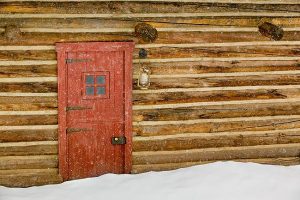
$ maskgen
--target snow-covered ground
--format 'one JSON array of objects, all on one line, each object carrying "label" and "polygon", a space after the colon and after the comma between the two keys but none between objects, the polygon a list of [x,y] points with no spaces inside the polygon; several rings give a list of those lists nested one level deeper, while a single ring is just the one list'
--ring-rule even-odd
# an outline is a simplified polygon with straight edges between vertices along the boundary
[{"label": "snow-covered ground", "polygon": [[300,200],[300,166],[293,166],[289,167],[265,165],[250,163],[226,162],[218,162],[214,163],[175,170],[162,172],[152,172],[135,175],[119,175],[109,174],[98,177],[66,182],[61,184],[27,188],[12,188],[0,187],[0,199],[3,200],[122,200],[223,200]]}]

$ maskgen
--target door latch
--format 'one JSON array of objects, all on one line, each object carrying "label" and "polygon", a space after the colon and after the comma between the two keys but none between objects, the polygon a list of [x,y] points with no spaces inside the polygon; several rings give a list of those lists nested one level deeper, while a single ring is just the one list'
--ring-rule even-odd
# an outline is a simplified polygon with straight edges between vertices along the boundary
[{"label": "door latch", "polygon": [[126,144],[126,137],[125,136],[122,136],[118,137],[112,137],[111,142],[113,145],[121,145]]}]

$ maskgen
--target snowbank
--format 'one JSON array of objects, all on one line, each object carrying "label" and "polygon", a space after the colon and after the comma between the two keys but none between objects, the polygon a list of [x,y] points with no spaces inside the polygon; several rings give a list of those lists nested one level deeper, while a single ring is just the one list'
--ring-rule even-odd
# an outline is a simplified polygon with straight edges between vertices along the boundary
[{"label": "snowbank", "polygon": [[289,167],[265,165],[250,163],[226,162],[218,162],[214,163],[170,171],[162,172],[152,172],[135,175],[119,175],[109,174],[98,177],[66,182],[61,184],[27,188],[23,189],[19,188],[12,188],[0,187],[0,199],[3,200],[121,200],[219,200],[300,200],[300,166],[293,166]]}]

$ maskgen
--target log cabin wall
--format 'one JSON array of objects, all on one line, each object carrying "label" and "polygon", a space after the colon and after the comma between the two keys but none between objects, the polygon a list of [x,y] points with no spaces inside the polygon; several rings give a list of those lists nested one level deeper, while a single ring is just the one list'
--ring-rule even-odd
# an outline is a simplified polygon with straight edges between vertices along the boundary
[{"label": "log cabin wall", "polygon": [[[180,3],[171,0],[143,1],[112,1],[88,0],[79,2],[73,1],[57,1],[53,0],[27,1],[2,0],[0,4],[0,137],[0,184],[10,186],[26,186],[60,182],[58,174],[57,107],[57,64],[54,46],[55,42],[96,41],[117,41],[132,40],[136,42],[136,48],[134,54],[133,117],[134,121],[133,174],[151,170],[164,170],[221,160],[251,161],[261,163],[288,165],[300,163],[300,6],[298,0],[249,0],[245,1],[223,0],[208,1],[202,0],[184,0]],[[135,37],[134,28],[138,22],[146,22],[158,30],[158,39],[152,43],[146,43]],[[284,34],[282,40],[274,41],[258,32],[258,25],[267,22],[283,28]],[[151,87],[147,90],[141,90],[137,87],[136,78],[141,64],[151,68]],[[148,54],[147,58],[139,59],[139,51],[142,47]]]}]

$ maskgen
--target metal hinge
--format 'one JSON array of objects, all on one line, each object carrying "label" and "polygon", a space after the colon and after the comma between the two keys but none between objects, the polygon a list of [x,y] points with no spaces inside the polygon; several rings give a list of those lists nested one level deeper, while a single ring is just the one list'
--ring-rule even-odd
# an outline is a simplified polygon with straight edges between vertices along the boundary
[{"label": "metal hinge", "polygon": [[93,109],[93,107],[88,107],[76,106],[72,106],[70,107],[66,107],[66,111],[75,110],[80,110]]},{"label": "metal hinge", "polygon": [[85,62],[90,62],[93,60],[91,59],[66,59],[66,61],[65,59],[66,63],[72,63]]},{"label": "metal hinge", "polygon": [[93,131],[93,129],[83,128],[67,128],[66,132],[68,133],[72,133],[86,131]]}]

